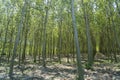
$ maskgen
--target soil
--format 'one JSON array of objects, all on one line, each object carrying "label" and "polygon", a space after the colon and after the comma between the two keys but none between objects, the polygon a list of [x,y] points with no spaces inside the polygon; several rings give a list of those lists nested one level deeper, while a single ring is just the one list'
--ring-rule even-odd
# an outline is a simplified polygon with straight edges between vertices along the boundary
[{"label": "soil", "polygon": [[[34,64],[30,63],[31,64],[26,63],[25,65],[19,65],[21,66],[15,65],[14,68],[14,79],[12,80],[76,80],[77,75],[76,77],[77,72],[75,64],[65,63],[61,64],[55,63],[47,64],[47,67],[45,68],[41,66],[43,65],[38,65],[38,63]],[[84,74],[85,80],[120,80],[120,66],[119,64],[111,63],[95,63],[95,64],[92,70],[88,70],[86,69],[84,70],[85,72],[85,76]],[[0,80],[10,80],[8,76],[9,68],[7,64],[1,64],[0,69]]]}]

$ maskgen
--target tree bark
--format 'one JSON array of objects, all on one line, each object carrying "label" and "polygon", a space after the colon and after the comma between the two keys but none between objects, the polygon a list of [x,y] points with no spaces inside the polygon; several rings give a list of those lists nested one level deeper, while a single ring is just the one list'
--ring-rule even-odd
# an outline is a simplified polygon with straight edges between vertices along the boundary
[{"label": "tree bark", "polygon": [[46,12],[45,17],[44,26],[43,37],[43,41],[42,54],[42,58],[43,66],[45,69],[46,65],[46,60],[45,62],[46,58],[45,60],[46,56],[46,28],[48,16],[48,6],[46,6],[45,9]]},{"label": "tree bark", "polygon": [[71,0],[71,7],[72,11],[71,9],[72,13],[71,11],[72,16],[72,20],[74,32],[74,37],[76,48],[77,61],[78,73],[78,80],[84,80],[84,72],[81,61],[81,54],[79,45],[78,36],[77,29],[75,16],[74,9],[74,0]]},{"label": "tree bark", "polygon": [[86,8],[86,7],[83,2],[83,0],[80,1],[82,1],[82,5],[83,9],[84,17],[86,28],[86,35],[87,39],[88,53],[88,63],[86,67],[87,69],[91,69],[94,61],[92,60],[94,60],[93,57],[92,46],[90,32],[90,26],[88,18],[88,14]]},{"label": "tree bark", "polygon": [[25,15],[24,16],[26,5],[26,0],[25,1],[24,6],[23,6],[21,15],[21,19],[20,23],[18,27],[18,31],[16,37],[14,46],[13,51],[13,52],[10,65],[9,75],[10,79],[14,80],[13,79],[13,73],[14,61],[17,50],[17,48],[19,41],[21,30],[23,26],[23,18]]}]

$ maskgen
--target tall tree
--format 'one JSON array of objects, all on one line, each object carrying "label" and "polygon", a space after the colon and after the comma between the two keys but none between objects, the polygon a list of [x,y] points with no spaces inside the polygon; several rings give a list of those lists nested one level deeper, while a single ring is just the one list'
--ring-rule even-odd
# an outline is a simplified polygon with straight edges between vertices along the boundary
[{"label": "tall tree", "polygon": [[78,80],[84,80],[84,72],[81,61],[81,56],[79,44],[78,37],[77,29],[75,16],[74,9],[74,0],[71,0],[71,9],[72,13],[71,11],[72,16],[72,20],[74,33],[74,37],[76,48],[77,61],[78,73]]},{"label": "tall tree", "polygon": [[13,52],[10,64],[9,76],[12,80],[13,78],[13,73],[14,61],[17,50],[17,48],[19,41],[21,30],[23,26],[23,22],[25,14],[25,10],[27,5],[26,6],[27,2],[26,0],[25,1],[24,6],[23,6],[21,14],[21,18],[20,23],[18,27],[18,31],[16,37],[15,44],[14,45]]},{"label": "tall tree", "polygon": [[45,62],[46,54],[46,29],[48,16],[48,11],[49,9],[48,4],[48,0],[46,0],[45,3],[46,3],[45,10],[45,18],[44,23],[43,36],[43,42],[42,53],[43,63],[43,67],[46,67],[46,60]]},{"label": "tall tree", "polygon": [[27,4],[25,16],[24,25],[23,23],[24,31],[23,29],[24,33],[24,43],[22,55],[22,62],[24,62],[26,55],[25,57],[26,53],[26,50],[28,37],[28,34],[30,26],[30,6],[28,2]]},{"label": "tall tree", "polygon": [[11,7],[10,8],[8,4],[9,4],[7,1],[6,6],[6,20],[7,18],[6,22],[6,26],[5,31],[6,29],[4,37],[4,41],[2,49],[2,52],[0,56],[0,60],[2,57],[2,55],[7,55],[5,52],[5,51],[7,40],[8,33],[9,27],[10,22],[13,17],[11,17],[13,13],[14,9],[13,8],[11,13],[10,11]]},{"label": "tall tree", "polygon": [[84,17],[86,28],[86,35],[87,39],[88,53],[88,61],[87,68],[90,69],[92,67],[93,63],[93,56],[92,47],[91,40],[90,29],[90,25],[88,15],[88,11],[87,13],[88,10],[87,9],[88,5],[87,7],[88,2],[84,3],[83,0],[81,0],[82,7],[84,15]]}]

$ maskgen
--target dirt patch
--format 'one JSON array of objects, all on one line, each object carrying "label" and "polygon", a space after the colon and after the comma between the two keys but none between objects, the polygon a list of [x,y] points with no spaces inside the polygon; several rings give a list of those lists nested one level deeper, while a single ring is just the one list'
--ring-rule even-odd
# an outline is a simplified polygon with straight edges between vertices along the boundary
[{"label": "dirt patch", "polygon": [[[19,66],[17,64],[14,68],[14,80],[75,80],[76,78],[76,76],[77,72],[76,67],[75,65],[67,64],[61,64],[55,63],[57,64],[52,64],[48,66],[45,68],[40,65],[36,64],[28,64],[24,66],[23,65]],[[98,65],[94,65],[94,66],[93,70],[86,70],[85,68],[85,76],[84,74],[85,80],[120,80],[120,72],[119,68],[114,66],[115,65],[109,64],[102,64]],[[1,66],[0,69],[0,80],[10,80],[8,76],[8,72],[9,68],[8,66],[5,67]]]}]

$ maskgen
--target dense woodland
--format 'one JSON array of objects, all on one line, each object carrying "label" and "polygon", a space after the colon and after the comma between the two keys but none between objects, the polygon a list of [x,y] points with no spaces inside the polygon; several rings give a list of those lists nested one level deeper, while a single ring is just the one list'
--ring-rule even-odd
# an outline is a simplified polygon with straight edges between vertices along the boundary
[{"label": "dense woodland", "polygon": [[[0,79],[1,80],[58,80],[119,80],[120,78],[110,79],[109,78],[103,79],[86,79],[85,74],[87,73],[86,70],[94,70],[95,66],[99,66],[104,65],[100,68],[102,68],[107,64],[112,64],[116,65],[116,69],[118,69],[118,76],[120,76],[120,35],[120,0],[0,0],[0,57],[0,73],[4,72],[8,75],[9,79]],[[67,79],[67,77],[60,79],[47,79],[40,77],[28,77],[24,79],[19,77],[20,78],[15,79],[16,68],[22,72],[23,76],[28,73],[24,73],[28,68],[28,72],[33,69],[27,64],[29,64],[38,66],[42,66],[42,70],[50,71],[47,69],[52,65],[56,65],[56,67],[67,64],[74,66],[75,70],[73,71],[75,75],[73,79]],[[2,71],[2,66],[7,71]],[[109,66],[108,71],[112,69]],[[107,65],[110,66],[112,65]]]}]

